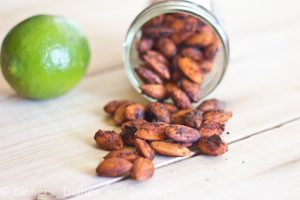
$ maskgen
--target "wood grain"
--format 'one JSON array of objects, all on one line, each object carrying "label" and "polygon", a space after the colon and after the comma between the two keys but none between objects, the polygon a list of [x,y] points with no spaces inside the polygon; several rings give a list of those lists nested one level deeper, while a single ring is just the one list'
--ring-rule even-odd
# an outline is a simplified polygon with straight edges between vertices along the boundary
[{"label": "wood grain", "polygon": [[[111,99],[125,98],[134,99],[143,102],[142,98],[135,92],[127,81],[123,70],[108,73],[86,79],[73,91],[63,97],[53,100],[41,102],[36,102],[17,98],[1,101],[1,117],[8,113],[5,118],[1,118],[0,138],[1,142],[1,155],[0,160],[1,171],[0,175],[1,185],[20,188],[25,185],[32,190],[38,189],[42,190],[53,189],[58,196],[64,197],[66,188],[76,193],[99,187],[120,180],[118,179],[100,178],[95,176],[94,169],[107,152],[94,148],[93,135],[98,128],[108,129],[115,128],[102,111],[103,104]],[[237,71],[231,70],[214,96],[224,100],[228,103],[228,109],[233,110],[234,116],[228,127],[229,135],[225,134],[224,139],[228,142],[235,141],[277,125],[281,122],[288,121],[299,116],[299,105],[300,97],[299,93],[291,92],[294,86],[287,84],[278,91],[276,87],[270,87],[253,88],[251,82],[247,83],[248,77]],[[156,167],[163,166],[179,160],[182,158],[171,159],[158,156]],[[237,92],[236,81],[235,77],[241,76],[247,84]],[[276,85],[277,81],[276,77],[268,76],[268,84]],[[255,69],[247,71],[250,77],[257,77]],[[19,177],[14,175],[20,173]],[[279,94],[281,98],[277,99]]]}]

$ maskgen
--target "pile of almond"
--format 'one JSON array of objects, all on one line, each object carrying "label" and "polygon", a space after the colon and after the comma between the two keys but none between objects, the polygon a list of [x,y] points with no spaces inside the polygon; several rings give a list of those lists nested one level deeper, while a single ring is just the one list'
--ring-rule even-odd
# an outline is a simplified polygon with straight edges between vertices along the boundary
[{"label": "pile of almond", "polygon": [[[100,130],[95,134],[94,139],[100,148],[111,151],[104,158],[97,168],[96,171],[99,176],[117,177],[130,173],[132,179],[139,180],[145,180],[150,178],[154,173],[154,166],[152,161],[156,154],[172,157],[180,157],[187,156],[191,154],[190,148],[197,149],[201,154],[213,156],[221,155],[228,150],[227,146],[220,136],[224,132],[225,124],[231,117],[232,113],[224,110],[224,103],[214,99],[204,101],[195,109],[181,109],[172,104],[160,102],[153,102],[145,105],[126,100],[118,100],[109,102],[104,108],[105,112],[111,115],[116,125],[121,126],[121,133],[107,130]],[[123,148],[126,146],[135,148]]]},{"label": "pile of almond", "polygon": [[191,107],[191,102],[199,102],[201,94],[200,88],[204,80],[204,76],[211,71],[214,58],[219,48],[219,41],[213,30],[200,20],[190,15],[182,13],[171,13],[158,16],[150,20],[142,27],[141,31],[142,35],[140,39],[137,43],[137,51],[142,63],[142,64],[135,69],[136,73],[143,83],[140,88],[143,94],[159,101],[171,98],[176,106],[181,109],[185,109]]}]

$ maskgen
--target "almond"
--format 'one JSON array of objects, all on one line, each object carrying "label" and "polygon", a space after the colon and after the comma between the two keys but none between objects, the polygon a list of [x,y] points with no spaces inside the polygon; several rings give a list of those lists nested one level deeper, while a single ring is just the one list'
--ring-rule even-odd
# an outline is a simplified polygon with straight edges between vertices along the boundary
[{"label": "almond", "polygon": [[95,134],[94,138],[99,147],[106,150],[117,150],[123,148],[123,142],[121,136],[114,131],[100,130],[98,130]]},{"label": "almond", "polygon": [[161,38],[160,40],[159,38],[155,44],[155,47],[164,55],[169,58],[174,57],[177,52],[177,48],[173,41],[167,38]]},{"label": "almond", "polygon": [[162,26],[153,26],[151,27],[146,27],[143,31],[143,33],[146,37],[155,38],[168,37],[172,35],[173,31],[172,29]]},{"label": "almond", "polygon": [[187,48],[183,48],[180,53],[183,56],[181,57],[186,57],[190,58],[195,61],[198,62],[202,61],[203,59],[203,55],[202,50],[201,52],[198,48],[190,47],[185,47]]},{"label": "almond", "polygon": [[150,51],[147,51],[145,55],[150,58],[154,59],[168,67],[169,66],[169,62],[167,58],[157,51],[152,50],[148,50]]},{"label": "almond", "polygon": [[132,163],[125,159],[121,158],[113,157],[114,158],[110,158],[106,159],[100,163],[96,169],[97,174],[98,176],[115,177],[122,176],[129,172],[133,166]]},{"label": "almond", "polygon": [[183,119],[183,123],[184,125],[195,129],[199,129],[201,125],[202,121],[202,112],[197,110],[193,110],[189,112],[184,115]]},{"label": "almond", "polygon": [[200,134],[198,130],[182,125],[170,125],[165,129],[165,133],[168,137],[169,138],[177,142],[182,142],[186,143],[198,141],[200,137]]},{"label": "almond", "polygon": [[126,108],[130,105],[134,103],[128,102],[126,103],[124,103],[119,106],[114,113],[113,119],[116,125],[120,125],[126,121],[127,120],[126,117]]},{"label": "almond", "polygon": [[145,106],[141,104],[133,104],[126,107],[126,109],[125,116],[126,114],[126,119],[129,120],[144,119],[145,115]]},{"label": "almond", "polygon": [[183,110],[179,110],[171,115],[171,123],[174,124],[184,124],[184,121],[183,120],[185,115],[193,110],[189,109],[181,109]]},{"label": "almond", "polygon": [[156,153],[166,156],[175,157],[181,157],[190,155],[191,152],[190,151],[187,147],[182,146],[182,145],[170,142],[162,141],[154,141],[150,144]]},{"label": "almond", "polygon": [[204,113],[203,116],[203,120],[208,121],[212,121],[216,122],[220,124],[223,124],[229,120],[232,116],[232,112],[228,112],[219,110],[215,111],[209,111]]},{"label": "almond", "polygon": [[200,88],[199,84],[197,84],[186,79],[182,79],[180,82],[181,87],[184,92],[185,92],[192,102],[196,102],[200,101]]},{"label": "almond", "polygon": [[206,59],[210,61],[212,61],[215,57],[219,49],[219,42],[217,39],[209,45],[204,49],[204,54]]},{"label": "almond", "polygon": [[212,121],[206,121],[202,122],[202,123],[200,127],[200,131],[199,129],[201,136],[211,136],[215,134],[220,135],[223,133],[224,129],[224,124],[220,124],[216,122]]},{"label": "almond", "polygon": [[148,123],[150,122],[144,122],[144,124],[138,128],[138,129],[135,134],[135,136],[145,140],[152,141],[158,140],[162,140],[166,139],[165,130],[166,126],[167,128],[167,123],[157,122]]},{"label": "almond", "polygon": [[135,70],[138,75],[145,83],[154,84],[163,84],[163,82],[161,78],[156,74],[152,71],[151,70],[144,66],[140,66],[140,67],[135,69]]},{"label": "almond", "polygon": [[203,60],[203,61],[199,63],[201,69],[203,73],[207,73],[211,71],[213,65],[212,61],[207,60]]},{"label": "almond", "polygon": [[201,137],[198,143],[198,149],[199,149],[201,153],[206,154],[204,155],[217,156],[223,154],[227,151],[228,151],[228,148],[224,141],[219,137],[221,136],[214,134],[216,135],[209,136],[205,136]]},{"label": "almond", "polygon": [[173,113],[177,111],[178,111],[178,109],[175,105],[168,103],[162,103],[169,112],[169,113]]},{"label": "almond", "polygon": [[141,87],[141,89],[142,93],[152,98],[159,100],[163,100],[167,98],[168,96],[168,94],[164,86],[159,84],[143,84]]},{"label": "almond", "polygon": [[203,28],[200,32],[196,33],[190,37],[189,37],[185,43],[186,45],[190,46],[205,47],[209,45],[214,42],[215,38],[213,32],[208,28]]},{"label": "almond", "polygon": [[163,24],[168,27],[170,27],[175,21],[175,20],[179,19],[175,16],[174,16],[173,12],[172,14],[165,14],[164,16],[164,20]]},{"label": "almond", "polygon": [[109,114],[114,114],[114,113],[120,105],[131,102],[127,100],[115,100],[108,102],[104,107],[104,111]]},{"label": "almond", "polygon": [[187,57],[182,57],[184,58],[179,58],[178,62],[179,68],[185,76],[195,83],[200,84],[203,82],[204,77],[200,67],[198,63],[197,63],[191,59]]},{"label": "almond", "polygon": [[171,75],[171,80],[176,83],[177,82],[184,78],[185,78],[185,76],[178,67],[174,66],[172,66],[168,69],[170,69]]},{"label": "almond", "polygon": [[112,151],[105,156],[104,159],[113,158],[121,158],[129,161],[132,162],[139,157],[137,153],[131,150],[127,149],[119,149],[121,150],[116,150]]},{"label": "almond", "polygon": [[153,39],[144,37],[143,37],[138,41],[137,45],[137,49],[139,53],[143,53],[149,50],[153,47],[154,42]]},{"label": "almond", "polygon": [[[143,55],[143,59],[145,60],[146,64],[147,68],[148,67],[152,70],[161,78],[165,80],[171,79],[170,78],[170,73],[168,68],[166,64],[160,60],[161,59],[157,56],[154,57],[153,55],[149,56],[149,50],[147,53]],[[157,52],[156,54],[158,54]]]},{"label": "almond", "polygon": [[164,20],[164,15],[160,15],[158,16],[157,16],[151,19],[143,25],[143,28],[151,26],[155,26],[162,25],[162,24]]},{"label": "almond", "polygon": [[184,143],[176,142],[176,144],[178,144],[184,147],[191,147],[195,144],[191,142],[187,143]]},{"label": "almond", "polygon": [[154,165],[152,161],[148,159],[144,158],[139,158],[134,161],[133,166],[131,172],[131,178],[137,180],[141,181],[146,180],[152,177],[154,173]]},{"label": "almond", "polygon": [[177,82],[183,78],[184,78],[184,75],[183,74],[179,68],[178,61],[181,57],[178,53],[176,56],[172,58],[172,64],[169,68],[171,75],[171,79],[173,82]]},{"label": "almond", "polygon": [[178,19],[174,20],[170,27],[171,28],[173,29],[173,33],[171,37],[171,38],[175,43],[176,44],[180,44],[190,37],[192,35],[193,35],[197,27],[197,20],[192,18],[188,18],[188,17],[184,19]]},{"label": "almond", "polygon": [[222,102],[216,99],[209,99],[204,101],[195,109],[202,111],[203,113],[205,112],[212,111],[223,110],[225,106],[226,105]]},{"label": "almond", "polygon": [[145,121],[141,120],[132,120],[134,121],[129,121],[123,124],[122,125],[121,130],[122,130],[120,135],[121,135],[123,141],[125,145],[133,146],[134,144],[135,132],[137,131],[139,124],[141,124]]},{"label": "almond", "polygon": [[175,83],[171,82],[166,82],[164,85],[165,88],[168,94],[169,95],[175,91],[176,90],[180,89]]},{"label": "almond", "polygon": [[177,89],[173,90],[170,94],[170,96],[176,106],[180,109],[186,109],[191,108],[192,105],[190,100],[186,93],[184,92],[180,89]]},{"label": "almond", "polygon": [[134,142],[137,151],[139,154],[140,155],[148,159],[153,160],[155,155],[154,151],[153,150],[148,144],[146,141],[139,138],[135,138],[135,144]]},{"label": "almond", "polygon": [[147,121],[152,122],[161,122],[170,123],[170,114],[166,107],[162,104],[158,102],[151,102],[153,103],[149,103],[146,109],[145,118]]}]

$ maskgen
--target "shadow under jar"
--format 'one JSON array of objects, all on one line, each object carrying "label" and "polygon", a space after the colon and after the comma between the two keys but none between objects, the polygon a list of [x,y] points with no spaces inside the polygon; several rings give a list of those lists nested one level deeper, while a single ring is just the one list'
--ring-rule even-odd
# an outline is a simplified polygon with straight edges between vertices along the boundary
[{"label": "shadow under jar", "polygon": [[229,47],[227,35],[215,16],[206,8],[198,4],[188,1],[183,1],[171,0],[154,3],[141,12],[132,23],[126,35],[124,46],[125,50],[124,55],[124,63],[128,77],[134,88],[146,98],[151,101],[173,101],[177,107],[183,109],[191,107],[192,103],[196,103],[213,91],[221,81],[223,77],[227,67],[229,59]]}]

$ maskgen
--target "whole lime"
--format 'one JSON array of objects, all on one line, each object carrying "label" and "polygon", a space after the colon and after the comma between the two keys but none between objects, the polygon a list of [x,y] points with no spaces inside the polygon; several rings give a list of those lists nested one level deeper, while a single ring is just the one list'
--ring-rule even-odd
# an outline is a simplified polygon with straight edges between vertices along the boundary
[{"label": "whole lime", "polygon": [[86,37],[77,25],[65,18],[58,16],[38,15],[29,18],[21,22],[11,29],[4,39],[1,49],[0,61],[3,74],[5,78],[14,90],[24,96],[35,99],[46,99],[56,97],[65,93],[75,86],[85,74],[90,57],[90,53],[88,43]]}]

